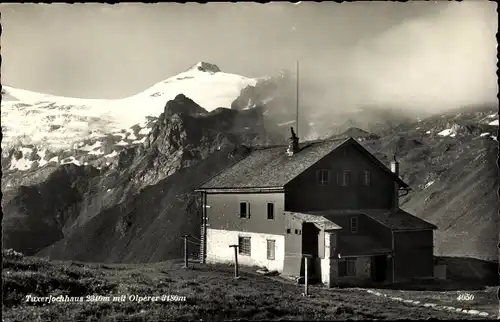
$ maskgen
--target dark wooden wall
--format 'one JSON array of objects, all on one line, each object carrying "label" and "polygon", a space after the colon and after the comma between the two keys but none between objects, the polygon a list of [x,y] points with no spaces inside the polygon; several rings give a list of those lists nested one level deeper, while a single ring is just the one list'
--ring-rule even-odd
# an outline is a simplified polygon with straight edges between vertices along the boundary
[{"label": "dark wooden wall", "polygon": [[395,246],[394,253],[394,262],[395,276],[396,280],[400,280],[411,277],[433,277],[433,230],[426,230],[424,231],[420,231],[394,232],[394,242]]},{"label": "dark wooden wall", "polygon": [[[362,214],[358,215],[341,214],[329,216],[327,217],[344,229],[338,231],[339,239],[343,236],[370,236],[377,240],[381,245],[385,247],[392,248],[392,233],[390,228],[386,227],[367,216]],[[358,220],[358,226],[357,233],[352,233],[350,229],[350,218],[355,216]]]},{"label": "dark wooden wall", "polygon": [[[350,144],[334,151],[286,185],[285,210],[296,211],[315,211],[335,209],[391,209],[394,187],[392,177],[382,170],[356,148]],[[337,173],[344,170],[351,170],[351,184],[346,187],[337,184]],[[318,185],[317,172],[321,169],[330,169],[330,176],[329,185],[324,186]],[[361,181],[364,169],[371,172],[370,186],[362,186]]]}]

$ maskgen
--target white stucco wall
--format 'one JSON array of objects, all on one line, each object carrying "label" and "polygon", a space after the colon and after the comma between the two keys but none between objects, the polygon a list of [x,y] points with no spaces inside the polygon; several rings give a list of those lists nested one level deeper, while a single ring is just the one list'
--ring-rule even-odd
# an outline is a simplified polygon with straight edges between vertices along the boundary
[{"label": "white stucco wall", "polygon": [[[285,249],[284,236],[280,235],[265,234],[245,232],[214,229],[207,228],[207,263],[228,262],[234,263],[234,249],[228,246],[234,244],[238,244],[238,236],[251,237],[251,255],[249,256],[238,254],[238,263],[244,265],[252,265],[263,266],[271,270],[283,271],[284,254]],[[275,260],[267,260],[267,239],[275,240]]]},{"label": "white stucco wall", "polygon": [[322,258],[321,261],[321,282],[327,286],[330,287],[331,285],[331,260],[328,258]]}]

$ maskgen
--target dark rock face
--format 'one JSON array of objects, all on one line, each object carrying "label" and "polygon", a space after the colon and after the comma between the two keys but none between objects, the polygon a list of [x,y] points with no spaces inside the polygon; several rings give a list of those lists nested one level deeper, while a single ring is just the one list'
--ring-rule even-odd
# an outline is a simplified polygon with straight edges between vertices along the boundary
[{"label": "dark rock face", "polygon": [[16,190],[4,191],[2,202],[2,210],[4,214],[3,227],[3,247],[17,249],[28,255],[33,255],[41,249],[62,238],[65,225],[71,223],[81,210],[82,202],[88,189],[90,179],[97,176],[99,172],[91,167],[78,167],[74,165],[65,165],[60,167],[41,182],[28,186],[19,186]]},{"label": "dark rock face", "polygon": [[[256,86],[248,86],[242,90],[241,95],[231,104],[231,109],[238,110],[245,110],[255,108],[260,108],[267,119],[275,125],[291,121],[295,121],[296,117],[296,85],[294,76],[287,72],[283,72],[277,76],[258,80]],[[290,125],[275,129],[282,135],[288,136],[288,130]],[[299,123],[301,128],[307,128],[307,122],[303,115],[300,115]],[[305,114],[307,114],[303,106],[301,106]],[[299,137],[304,137],[299,134]]]},{"label": "dark rock face", "polygon": [[221,70],[217,65],[205,62],[200,62],[194,66],[193,67],[200,71],[205,72],[214,73],[221,72]]},{"label": "dark rock face", "polygon": [[186,114],[190,115],[201,114],[207,114],[208,112],[192,100],[183,94],[179,94],[172,100],[167,102],[164,110],[164,114],[168,117],[174,114]]}]

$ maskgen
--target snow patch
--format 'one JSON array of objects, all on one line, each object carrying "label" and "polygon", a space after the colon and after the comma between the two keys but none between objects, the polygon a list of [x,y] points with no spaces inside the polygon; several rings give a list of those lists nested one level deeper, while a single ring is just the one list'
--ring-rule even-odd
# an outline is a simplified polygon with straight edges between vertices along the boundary
[{"label": "snow patch", "polygon": [[146,137],[141,138],[143,139],[133,141],[132,144],[140,144],[145,142],[146,141]]},{"label": "snow patch", "polygon": [[129,140],[136,140],[137,138],[134,133],[130,133],[127,138]]},{"label": "snow patch", "polygon": [[115,144],[116,145],[121,146],[125,146],[129,145],[129,143],[122,140]]},{"label": "snow patch", "polygon": [[150,133],[152,129],[153,128],[144,127],[146,128],[143,128],[137,133],[141,135],[146,135]]},{"label": "snow patch", "polygon": [[52,162],[59,163],[59,158],[60,157],[56,156],[54,157],[50,159],[49,159],[48,163],[54,163]]},{"label": "snow patch", "polygon": [[71,156],[68,158],[66,158],[70,160],[63,159],[65,160],[61,160],[61,164],[68,164],[72,163],[78,166],[82,165],[81,164],[80,161],[76,160],[74,156]]},{"label": "snow patch", "polygon": [[11,160],[10,170],[19,170],[23,171],[28,170],[30,169],[33,163],[34,162],[27,159],[24,156],[17,160],[13,157]]},{"label": "snow patch", "polygon": [[96,141],[94,144],[90,145],[83,146],[77,149],[87,151],[92,151],[96,149],[97,148],[102,146],[102,143],[100,141]]},{"label": "snow patch", "polygon": [[434,180],[433,180],[429,182],[425,184],[425,185],[424,189],[429,187],[430,186],[434,183]]},{"label": "snow patch", "polygon": [[448,135],[452,134],[452,129],[446,129],[438,133],[438,135],[443,136],[450,136]]},{"label": "snow patch", "polygon": [[91,151],[87,153],[90,155],[102,155],[105,153],[103,152],[99,149],[100,150]]},{"label": "snow patch", "polygon": [[38,166],[41,167],[47,164],[48,163],[45,159],[47,149],[40,149],[37,153],[37,154],[40,159],[38,161]]},{"label": "snow patch", "polygon": [[495,120],[489,123],[489,125],[495,126],[499,126],[499,120],[497,120],[499,119]]},{"label": "snow patch", "polygon": [[104,157],[109,158],[117,156],[119,154],[115,151],[113,151],[113,152],[104,156]]},{"label": "snow patch", "polygon": [[485,133],[481,133],[480,136],[481,137],[489,136],[491,134],[488,132],[483,132]]}]

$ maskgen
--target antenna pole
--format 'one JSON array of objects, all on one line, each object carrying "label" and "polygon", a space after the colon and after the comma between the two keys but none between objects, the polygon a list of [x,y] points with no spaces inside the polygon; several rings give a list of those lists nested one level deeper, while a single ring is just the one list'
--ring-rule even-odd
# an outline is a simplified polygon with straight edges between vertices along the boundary
[{"label": "antenna pole", "polygon": [[297,138],[299,135],[299,62],[297,59],[296,64],[296,106],[296,128]]}]

